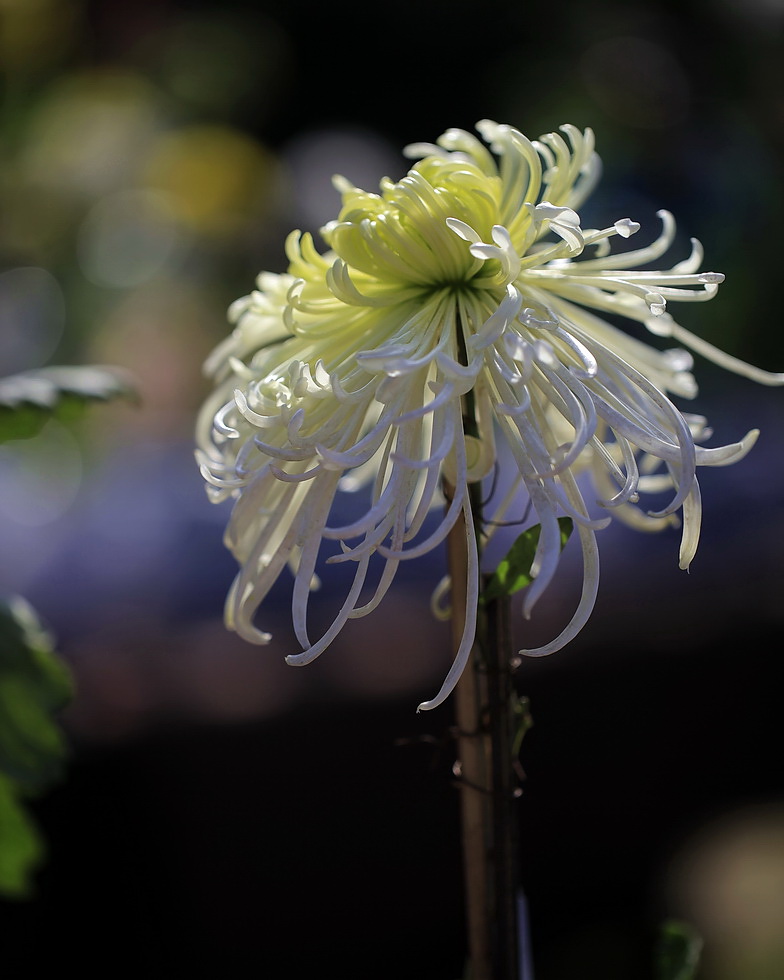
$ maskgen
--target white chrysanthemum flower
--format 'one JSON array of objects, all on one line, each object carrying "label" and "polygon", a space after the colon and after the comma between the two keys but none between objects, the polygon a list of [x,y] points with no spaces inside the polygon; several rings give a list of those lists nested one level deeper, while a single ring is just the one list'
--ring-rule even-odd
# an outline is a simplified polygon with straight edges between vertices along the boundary
[{"label": "white chrysanthemum flower", "polygon": [[[227,599],[226,624],[252,643],[270,639],[252,623],[257,610],[286,565],[293,569],[293,623],[302,651],[286,660],[303,665],[320,655],[349,619],[369,614],[386,594],[400,562],[425,555],[442,542],[462,514],[468,540],[467,624],[453,666],[437,696],[419,707],[434,708],[451,692],[464,667],[473,643],[480,565],[468,486],[492,471],[499,433],[517,465],[516,485],[493,516],[499,520],[515,494],[526,493],[541,529],[532,582],[523,605],[527,616],[552,579],[560,554],[559,514],[573,518],[583,552],[584,577],[581,602],[561,634],[529,655],[553,653],[576,635],[592,611],[600,573],[595,532],[614,515],[643,530],[683,521],[680,567],[687,568],[698,544],[701,502],[695,468],[729,464],[743,457],[757,438],[754,430],[737,444],[711,449],[697,446],[705,421],[681,414],[666,393],[691,399],[696,392],[689,353],[682,349],[661,352],[619,331],[600,316],[604,312],[629,318],[747,377],[775,385],[784,379],[744,365],[684,330],[666,310],[670,302],[700,302],[714,296],[723,275],[700,271],[703,250],[695,240],[689,257],[664,271],[647,271],[673,243],[675,224],[668,212],[660,212],[663,229],[652,245],[614,255],[610,240],[635,234],[640,225],[626,217],[603,229],[583,229],[577,209],[595,186],[600,170],[592,133],[565,126],[533,143],[509,126],[483,121],[476,127],[491,149],[465,131],[450,130],[434,145],[409,146],[407,154],[420,160],[399,183],[384,179],[377,196],[336,178],[343,210],[322,232],[330,251],[319,255],[309,235],[288,237],[289,273],[260,275],[257,290],[231,306],[234,331],[207,362],[217,387],[200,414],[198,457],[213,500],[236,498],[225,541],[242,566]],[[353,582],[332,625],[316,640],[308,633],[307,608],[323,543],[332,543],[331,561],[354,566]],[[366,511],[342,527],[329,522],[336,492],[371,486]],[[585,464],[591,467],[605,515],[592,516],[574,475]],[[640,507],[640,495],[668,490],[673,495],[656,513]],[[451,489],[436,526],[426,522],[445,480]],[[384,562],[372,596],[363,595],[372,557]]]}]

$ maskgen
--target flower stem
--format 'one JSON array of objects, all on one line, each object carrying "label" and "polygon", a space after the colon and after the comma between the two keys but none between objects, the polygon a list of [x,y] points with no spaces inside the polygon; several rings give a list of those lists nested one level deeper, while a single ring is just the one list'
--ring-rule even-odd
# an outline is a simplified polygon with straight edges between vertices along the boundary
[{"label": "flower stem", "polygon": [[[461,833],[467,940],[471,980],[491,980],[491,932],[487,918],[489,882],[487,871],[487,857],[486,794],[488,790],[488,743],[482,731],[481,708],[484,698],[481,690],[483,678],[476,668],[476,643],[470,661],[454,692],[457,736],[457,753],[460,781]],[[465,604],[467,569],[467,541],[462,517],[452,529],[448,538],[448,562],[451,579],[452,611],[451,622],[454,647],[459,644],[465,621]]]},{"label": "flower stem", "polygon": [[[465,901],[470,980],[521,980],[518,929],[518,892],[514,733],[513,653],[510,644],[508,596],[480,605],[476,640],[471,659],[455,690]],[[452,625],[454,641],[459,641],[465,617],[466,529],[459,520],[448,538],[449,569],[452,580]],[[477,485],[473,503],[476,524],[481,523],[481,504]]]},{"label": "flower stem", "polygon": [[515,731],[514,696],[509,608],[509,596],[487,602],[484,617],[484,637],[480,632],[480,643],[486,639],[484,662],[486,674],[486,689],[491,760],[491,794],[489,802],[492,842],[489,859],[494,893],[494,957],[496,965],[495,977],[505,980],[520,980],[519,973],[517,830],[516,809],[517,791],[513,752]]}]

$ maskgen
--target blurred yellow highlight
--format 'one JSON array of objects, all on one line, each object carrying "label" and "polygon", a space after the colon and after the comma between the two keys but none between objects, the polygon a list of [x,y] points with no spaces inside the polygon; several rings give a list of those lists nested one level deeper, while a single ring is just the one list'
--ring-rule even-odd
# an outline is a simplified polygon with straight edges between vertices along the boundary
[{"label": "blurred yellow highlight", "polygon": [[30,74],[55,62],[69,50],[80,26],[82,4],[72,0],[0,0],[0,59],[4,72],[10,76]]},{"label": "blurred yellow highlight", "polygon": [[156,91],[142,76],[120,70],[75,72],[61,79],[46,92],[31,121],[27,141],[19,160],[28,181],[91,200],[133,181],[144,159],[147,148],[164,123]]},{"label": "blurred yellow highlight", "polygon": [[784,976],[784,807],[780,804],[767,804],[728,814],[703,830],[688,844],[671,869],[670,885],[671,897],[705,939],[704,963],[699,976],[705,980],[771,980]]},{"label": "blurred yellow highlight", "polygon": [[178,219],[195,234],[220,236],[231,233],[246,223],[250,215],[257,217],[265,210],[277,183],[276,163],[270,154],[251,138],[229,127],[213,125],[199,125],[165,133],[152,149],[144,174],[145,184],[167,194],[169,203]]}]

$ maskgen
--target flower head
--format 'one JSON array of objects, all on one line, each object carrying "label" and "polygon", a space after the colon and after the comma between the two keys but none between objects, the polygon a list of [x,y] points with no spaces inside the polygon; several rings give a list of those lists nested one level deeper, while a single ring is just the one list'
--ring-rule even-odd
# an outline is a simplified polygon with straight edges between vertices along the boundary
[{"label": "flower head", "polygon": [[[532,143],[514,128],[485,121],[476,126],[485,143],[462,130],[448,130],[435,145],[417,144],[406,151],[418,161],[401,181],[382,180],[378,195],[334,179],[344,204],[338,218],[321,230],[329,250],[320,255],[309,235],[292,234],[287,241],[288,273],[260,275],[257,289],[229,309],[234,330],[206,363],[217,385],[199,416],[198,457],[212,499],[236,498],[225,539],[241,566],[226,603],[226,624],[252,643],[270,639],[252,623],[258,608],[286,566],[293,570],[293,624],[302,651],[286,658],[292,664],[306,664],[321,654],[349,619],[369,614],[385,596],[400,563],[426,554],[440,544],[460,518],[468,534],[468,617],[454,664],[437,696],[419,707],[436,707],[453,689],[472,648],[480,566],[468,488],[493,470],[499,435],[517,466],[514,485],[493,516],[501,519],[513,498],[526,494],[541,529],[532,582],[523,604],[526,616],[551,581],[561,554],[558,515],[570,515],[578,532],[584,563],[582,598],[561,635],[527,655],[553,653],[577,634],[592,610],[599,582],[596,532],[615,515],[638,529],[655,530],[682,520],[680,567],[688,567],[697,546],[701,520],[696,466],[726,465],[743,457],[756,439],[755,430],[733,446],[702,448],[705,420],[680,414],[668,394],[691,399],[697,391],[686,349],[658,351],[608,323],[601,313],[624,317],[763,384],[784,383],[784,376],[767,374],[731,358],[682,328],[668,311],[672,302],[702,302],[715,296],[722,274],[700,271],[703,249],[693,240],[691,255],[664,271],[648,271],[674,243],[675,221],[662,211],[660,236],[640,249],[614,253],[611,240],[636,235],[640,225],[626,217],[603,229],[583,229],[578,211],[599,177],[592,131],[567,126]],[[320,550],[331,549],[327,562],[351,564],[354,577],[332,625],[316,640],[308,633],[307,608]],[[329,521],[337,492],[369,486],[365,511],[345,525]],[[598,513],[591,514],[575,475],[589,466],[600,495]],[[670,489],[670,500],[653,513],[640,503],[644,495]],[[370,562],[383,562],[371,595],[364,594]],[[447,484],[450,492],[435,524],[426,520]]]}]

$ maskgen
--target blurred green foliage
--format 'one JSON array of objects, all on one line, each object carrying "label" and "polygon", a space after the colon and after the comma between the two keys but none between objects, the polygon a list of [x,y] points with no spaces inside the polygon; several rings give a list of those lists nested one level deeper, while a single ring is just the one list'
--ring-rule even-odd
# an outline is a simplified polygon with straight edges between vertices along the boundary
[{"label": "blurred green foliage", "polygon": [[130,377],[118,368],[89,366],[55,366],[0,378],[0,443],[14,439],[29,438],[37,434],[51,417],[66,422],[79,417],[87,403],[94,401],[107,401],[121,396],[134,398],[134,390]]},{"label": "blurred green foliage", "polygon": [[27,602],[18,596],[0,602],[0,895],[17,898],[28,897],[32,891],[32,873],[44,858],[44,845],[34,822],[25,809],[24,801],[39,795],[62,777],[67,753],[66,741],[53,715],[64,707],[73,695],[70,672],[56,654],[50,637]]},{"label": "blurred green foliage", "polygon": [[[33,873],[43,860],[46,848],[35,823],[25,807],[25,800],[39,795],[62,777],[67,753],[66,741],[54,717],[70,700],[73,687],[69,670],[55,652],[51,639],[28,602],[17,596],[0,601],[0,895],[13,898],[28,898],[33,892]],[[49,419],[72,420],[91,402],[105,402],[118,397],[136,397],[128,372],[109,367],[83,366],[54,366],[0,378],[0,442],[34,437]]]},{"label": "blurred green foliage", "polygon": [[669,920],[662,923],[657,952],[657,965],[656,980],[695,980],[702,950],[702,939],[693,927],[687,923],[676,920]]}]

